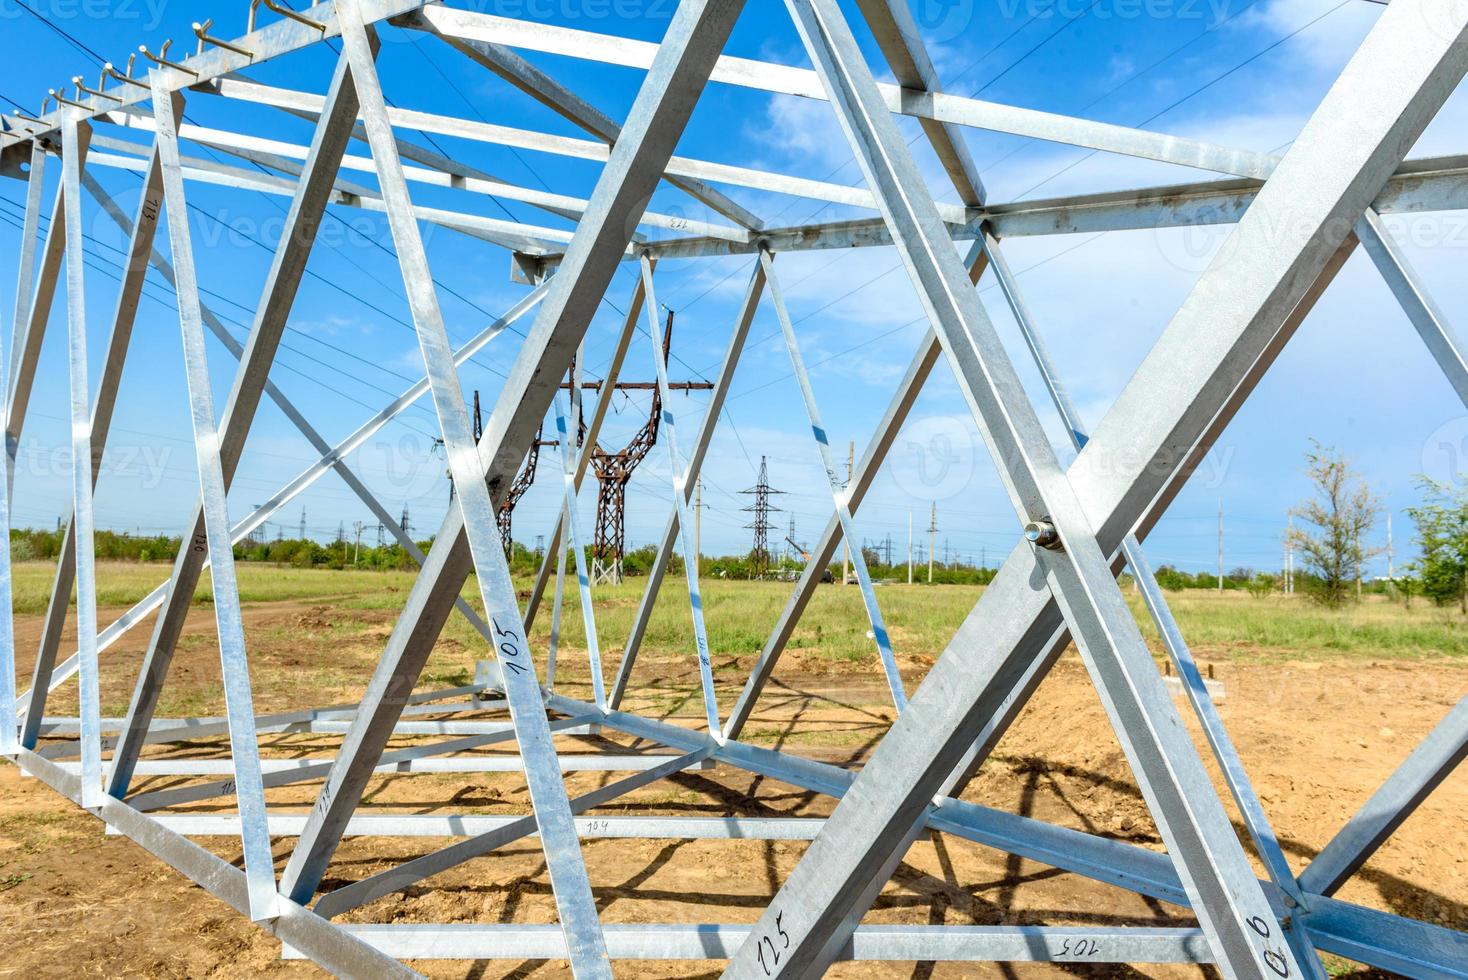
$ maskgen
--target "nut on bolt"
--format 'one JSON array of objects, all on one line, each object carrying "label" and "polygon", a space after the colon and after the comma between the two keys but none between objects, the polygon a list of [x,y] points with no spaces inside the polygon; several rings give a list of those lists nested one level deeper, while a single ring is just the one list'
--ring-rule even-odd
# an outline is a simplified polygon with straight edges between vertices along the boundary
[{"label": "nut on bolt", "polygon": [[1028,522],[1024,528],[1024,537],[1030,542],[1040,547],[1055,551],[1064,550],[1055,527],[1047,517],[1042,519]]}]

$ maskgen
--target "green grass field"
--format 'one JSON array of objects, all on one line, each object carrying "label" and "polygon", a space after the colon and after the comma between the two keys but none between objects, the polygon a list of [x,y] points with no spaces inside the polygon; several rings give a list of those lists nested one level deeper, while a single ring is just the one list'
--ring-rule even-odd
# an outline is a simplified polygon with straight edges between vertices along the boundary
[{"label": "green grass field", "polygon": [[[1418,599],[1410,609],[1376,596],[1338,613],[1322,609],[1301,596],[1256,598],[1244,593],[1170,592],[1169,601],[1194,651],[1206,659],[1258,660],[1356,658],[1453,658],[1468,655],[1468,623],[1453,609],[1440,609]],[[407,572],[309,570],[244,563],[237,565],[242,597],[247,604],[295,601],[328,605],[336,609],[393,612],[404,604],[414,578]],[[899,656],[936,657],[982,593],[981,586],[880,586],[877,592]],[[789,583],[713,580],[703,583],[710,646],[720,658],[756,655],[793,588]],[[857,588],[821,585],[791,643],[792,650],[835,662],[874,663],[875,653]],[[691,632],[683,578],[668,576],[645,643],[648,650],[672,654],[689,649]],[[98,565],[99,598],[103,605],[116,610],[138,601],[168,576],[169,564],[108,563]],[[599,588],[594,595],[598,628],[605,649],[619,649],[629,630],[646,581],[632,578],[621,586]],[[48,562],[24,562],[14,566],[15,612],[35,616],[44,610],[53,571]],[[584,649],[584,629],[573,580],[569,582],[562,625],[563,644]],[[1161,650],[1155,629],[1129,588],[1128,594],[1153,651]],[[454,616],[448,635],[477,646],[466,622]],[[537,622],[536,639],[543,644],[549,634],[548,602]],[[210,602],[207,576],[194,596],[197,603]],[[476,608],[479,603],[472,578],[463,593]]]}]

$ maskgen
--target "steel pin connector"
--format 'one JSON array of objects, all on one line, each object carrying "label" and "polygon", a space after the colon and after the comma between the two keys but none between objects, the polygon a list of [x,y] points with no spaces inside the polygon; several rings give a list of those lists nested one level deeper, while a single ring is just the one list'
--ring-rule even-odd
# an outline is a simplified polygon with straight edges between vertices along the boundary
[{"label": "steel pin connector", "polygon": [[214,23],[212,17],[201,23],[195,21],[192,25],[192,29],[198,40],[197,54],[203,54],[206,43],[254,60],[254,52],[229,42],[211,36],[207,33]]},{"label": "steel pin connector", "polygon": [[157,56],[148,51],[146,45],[140,45],[139,50],[147,59],[157,64],[198,77],[198,72],[183,65],[167,60],[167,55],[172,42],[170,38],[164,42]]},{"label": "steel pin connector", "polygon": [[65,90],[49,89],[49,94],[57,101],[58,105],[68,105],[85,110],[91,111],[92,107],[85,104],[68,98],[63,94]]},{"label": "steel pin connector", "polygon": [[273,0],[252,0],[249,10],[247,32],[251,33],[255,32],[256,16],[258,8],[262,3],[268,9],[280,15],[309,27],[315,28],[324,35],[327,29],[326,25],[303,16],[292,9]]},{"label": "steel pin connector", "polygon": [[1047,519],[1027,522],[1024,528],[1024,536],[1026,540],[1040,547],[1054,551],[1060,551],[1064,549],[1057,531],[1053,524]]},{"label": "steel pin connector", "polygon": [[149,85],[132,77],[132,72],[135,61],[136,55],[129,55],[126,73],[120,71],[110,62],[106,63],[103,70],[106,75],[120,82],[141,88],[148,89]]},{"label": "steel pin connector", "polygon": [[120,103],[124,100],[116,96],[109,94],[102,90],[102,86],[105,82],[106,76],[104,72],[97,89],[92,89],[85,86],[82,75],[74,76],[72,80],[78,92],[110,100],[116,102]]}]

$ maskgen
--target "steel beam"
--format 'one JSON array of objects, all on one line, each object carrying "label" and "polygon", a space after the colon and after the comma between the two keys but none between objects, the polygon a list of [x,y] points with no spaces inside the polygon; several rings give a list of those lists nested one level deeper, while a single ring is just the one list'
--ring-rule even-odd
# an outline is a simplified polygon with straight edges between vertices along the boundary
[{"label": "steel beam", "polygon": [[[111,329],[97,384],[97,392],[88,427],[91,465],[90,488],[95,491],[121,379],[157,229],[162,199],[162,177],[155,149],[151,155],[135,217],[126,230],[129,243]],[[35,748],[40,721],[53,680],[55,663],[69,607],[76,572],[77,532],[72,515],[68,515],[36,656],[21,738],[27,748]],[[82,175],[83,186],[87,186],[87,175]]]},{"label": "steel beam", "polygon": [[[504,617],[515,604],[497,541],[474,541],[477,562],[472,562],[465,532],[475,521],[461,518],[466,499],[487,523],[474,534],[485,539],[494,529],[491,500],[501,500],[627,244],[629,220],[641,208],[670,154],[742,4],[693,2],[680,5],[664,43],[659,61],[643,86],[582,221],[561,273],[556,276],[493,416],[477,459],[472,444],[453,451],[461,507],[447,519],[380,663],[358,719],[287,868],[284,885],[287,894],[311,895],[359,797],[397,708],[392,687],[415,678],[471,563],[479,567],[481,587],[490,586],[497,595],[490,621],[504,641],[501,658],[530,659],[518,641],[519,614],[510,626]],[[587,933],[567,937],[573,960],[589,971],[606,972],[593,910]],[[555,808],[536,806],[544,834],[552,817],[568,813],[564,786],[542,774],[543,795]],[[367,119],[378,164],[395,159],[385,105],[380,118]],[[547,849],[551,867],[573,860],[585,881],[578,854]],[[441,412],[446,439],[455,434],[448,428],[459,407]],[[589,887],[576,887],[578,904],[589,905]],[[433,302],[411,283],[418,304]],[[527,663],[521,679],[533,682],[533,666]],[[425,342],[425,359],[438,356]],[[476,482],[480,473],[489,479],[484,489]],[[561,907],[563,926],[572,917]],[[557,900],[572,898],[568,887]],[[457,379],[446,377],[449,392]]]},{"label": "steel beam", "polygon": [[[344,59],[337,66],[328,98],[329,109],[313,136],[307,175],[297,186],[236,376],[219,424],[219,461],[224,493],[231,484],[293,304],[349,136],[350,122],[357,114],[357,98]],[[221,555],[217,549],[204,546],[207,538],[204,508],[200,503],[182,540],[189,543],[180,549],[128,711],[129,728],[120,741],[112,761],[108,792],[123,797],[167,675],[207,553],[216,562]],[[223,548],[231,539],[227,525],[218,544]]]},{"label": "steel beam", "polygon": [[[447,44],[587,132],[611,145],[620,137],[621,128],[613,120],[508,48],[475,40],[464,40],[439,34],[440,38]],[[723,215],[748,230],[758,231],[764,226],[758,217],[703,180],[668,174],[664,179],[715,212]],[[410,13],[401,22],[438,34],[427,21],[416,20]]]},{"label": "steel beam", "polygon": [[1428,735],[1301,873],[1299,879],[1301,888],[1324,895],[1333,895],[1376,851],[1434,790],[1468,755],[1468,697],[1464,697]]},{"label": "steel beam", "polygon": [[[1109,454],[1098,467],[1097,454],[1121,446],[1137,449],[1136,459],[1152,460],[1174,440],[1186,454],[1235,391],[1229,370],[1248,376],[1258,355],[1247,354],[1247,342],[1266,343],[1338,250],[1352,222],[1362,213],[1399,161],[1398,148],[1408,145],[1461,77],[1463,52],[1452,44],[1457,35],[1428,31],[1416,10],[1400,15],[1395,7],[1363,46],[1235,232],[1239,244],[1206,274],[1070,472],[1068,481],[1079,499],[1087,500],[1098,539],[1113,549],[1135,518],[1118,528],[1113,522],[1129,510],[1115,505],[1131,500],[1134,514],[1144,511],[1156,492],[1146,490],[1174,473],[1175,460],[1155,474],[1138,473]],[[858,781],[879,791],[842,804],[855,836],[873,840],[874,826],[909,825],[962,750],[958,736],[985,698],[964,696],[956,711],[950,687],[943,695],[948,704],[925,707],[929,724],[916,725],[900,719]],[[1017,592],[991,586],[979,604],[1001,612],[1007,622],[987,638],[991,648],[1010,650],[1049,638],[1056,625],[1048,598],[1022,584]],[[848,837],[840,855],[814,844],[803,865],[820,865],[829,884],[844,877],[836,867],[860,865],[858,842]],[[962,628],[923,686],[936,691],[948,672],[940,665],[969,659],[957,653],[968,632]],[[1235,968],[1266,969],[1248,932],[1239,931]],[[1024,662],[1001,655],[976,676],[976,664],[963,664],[963,676],[998,679]],[[1358,96],[1368,89],[1380,110],[1372,118],[1373,139],[1365,140]],[[1281,245],[1274,209],[1291,215],[1290,226],[1308,230]],[[1019,547],[1010,561],[1011,573],[1027,563],[1032,573],[1042,568],[1040,557]],[[863,885],[892,858],[884,854],[850,879]],[[1430,54],[1410,72],[1400,71],[1402,58],[1417,45]],[[1390,65],[1394,74],[1391,96],[1383,100],[1380,72]],[[1027,609],[1027,591],[1047,614],[1037,617],[1015,614]],[[1159,404],[1159,392],[1182,394],[1178,407]],[[910,810],[889,810],[877,800],[904,800]],[[840,29],[839,16],[822,19],[819,30]],[[1323,182],[1312,157],[1318,155],[1332,177]],[[1165,355],[1167,381],[1152,377]],[[808,904],[826,907],[826,920],[838,918],[825,902],[816,899]],[[869,91],[864,116],[877,118]],[[833,840],[840,837],[834,817],[826,832]],[[901,843],[902,836],[879,845],[883,849]],[[1117,493],[1116,504],[1103,503],[1108,493]],[[919,767],[911,765],[915,754],[927,760]],[[1139,719],[1133,730],[1139,733],[1149,722]],[[1162,706],[1149,717],[1168,717]],[[1044,625],[1030,641],[1024,633]],[[946,743],[934,754],[935,736]],[[1203,411],[1210,395],[1216,400],[1212,409]],[[1235,288],[1214,294],[1224,282]],[[856,72],[849,57],[843,71]],[[833,87],[848,79],[832,78]],[[1225,304],[1211,298],[1227,295]]]},{"label": "steel beam", "polygon": [[[1157,963],[1209,963],[1207,946],[1197,929],[1021,926],[912,926],[875,924],[859,927],[835,959],[860,962],[948,961],[970,963],[1015,962],[1097,963],[1108,962]],[[565,958],[565,945],[553,927],[527,925],[434,924],[346,925],[343,931],[383,953],[405,959],[510,959],[551,960]],[[728,958],[751,933],[748,925],[700,924],[692,925],[607,925],[608,954],[615,960],[699,960]],[[286,959],[302,956],[288,949]]]},{"label": "steel beam", "polygon": [[[313,908],[319,915],[331,918],[456,866],[537,833],[537,821],[534,814],[503,822],[493,829],[483,830],[469,839],[336,889],[319,899]],[[572,814],[580,815],[643,787],[701,763],[714,752],[710,747],[676,757],[575,798],[570,803]],[[584,821],[577,829],[581,837],[601,835],[615,836],[632,836],[631,823],[638,823],[637,831],[641,833],[640,821],[623,817]],[[652,829],[676,831],[689,824],[673,824],[663,821]],[[740,823],[733,828],[741,833],[747,831],[747,823]]]},{"label": "steel beam", "polygon": [[[756,263],[735,321],[735,326],[690,456],[681,492],[684,507],[692,500],[709,444],[723,410],[765,283],[763,265]],[[619,666],[609,703],[613,709],[619,707],[624,696],[680,531],[682,509],[676,506],[671,511],[647,575],[647,580]]]}]

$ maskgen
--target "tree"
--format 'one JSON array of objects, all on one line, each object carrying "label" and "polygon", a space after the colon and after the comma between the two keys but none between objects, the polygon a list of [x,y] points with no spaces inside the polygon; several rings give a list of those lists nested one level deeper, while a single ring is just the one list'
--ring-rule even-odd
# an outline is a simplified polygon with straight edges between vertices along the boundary
[{"label": "tree", "polygon": [[1463,613],[1468,614],[1468,488],[1457,488],[1422,477],[1421,484],[1424,494],[1423,505],[1406,510],[1417,526],[1417,541],[1422,551],[1414,565],[1421,578],[1421,591],[1439,606],[1456,602]]},{"label": "tree", "polygon": [[1380,513],[1381,504],[1354,467],[1339,450],[1322,446],[1312,440],[1312,449],[1306,453],[1306,473],[1314,487],[1314,494],[1291,512],[1307,526],[1292,529],[1290,537],[1306,568],[1313,574],[1305,579],[1311,597],[1329,608],[1337,608],[1354,598],[1352,583],[1359,580],[1362,563],[1377,551],[1362,544],[1370,534]]}]

